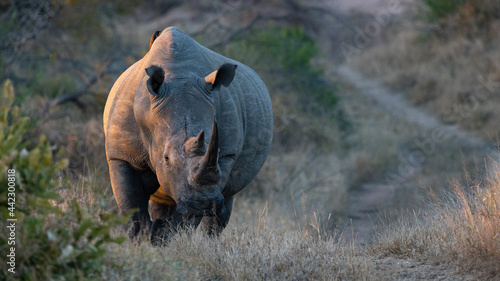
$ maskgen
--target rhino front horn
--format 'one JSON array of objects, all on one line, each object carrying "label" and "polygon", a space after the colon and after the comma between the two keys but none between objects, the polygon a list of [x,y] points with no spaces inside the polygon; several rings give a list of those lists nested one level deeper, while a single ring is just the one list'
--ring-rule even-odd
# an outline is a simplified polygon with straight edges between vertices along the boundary
[{"label": "rhino front horn", "polygon": [[210,139],[209,146],[202,160],[202,166],[206,166],[208,168],[212,169],[217,167],[218,161],[218,130],[217,123],[214,118],[212,123],[212,127]]},{"label": "rhino front horn", "polygon": [[214,117],[212,124],[212,130],[209,145],[207,150],[204,155],[200,161],[194,176],[193,179],[195,182],[201,185],[212,185],[218,183],[220,175],[219,171],[218,162],[218,150],[219,152],[218,143],[218,132],[217,123]]}]

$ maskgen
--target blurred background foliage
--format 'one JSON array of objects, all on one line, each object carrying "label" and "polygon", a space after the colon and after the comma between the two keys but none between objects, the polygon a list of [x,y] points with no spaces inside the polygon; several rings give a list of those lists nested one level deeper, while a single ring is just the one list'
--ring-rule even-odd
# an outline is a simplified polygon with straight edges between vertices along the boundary
[{"label": "blurred background foliage", "polygon": [[[282,94],[287,95],[289,99],[289,104],[300,109],[304,113],[323,115],[324,114],[331,114],[332,121],[347,121],[338,119],[341,114],[337,107],[338,98],[336,85],[325,79],[323,66],[314,61],[322,57],[321,53],[316,42],[308,35],[303,27],[293,25],[289,26],[272,23],[263,23],[246,32],[241,34],[220,50],[227,56],[246,63],[257,71],[262,76],[269,88],[278,90],[273,92],[275,96]],[[265,79],[270,76],[273,79]]]},{"label": "blurred background foliage", "polygon": [[482,24],[500,18],[500,4],[498,1],[490,0],[425,0],[425,3],[429,10],[429,18],[432,20],[440,20],[449,16],[468,17],[468,20],[473,20],[477,23]]},{"label": "blurred background foliage", "polygon": [[118,16],[130,14],[137,6],[136,2],[123,0],[117,1],[100,1],[18,0],[14,1],[3,1],[0,5],[0,62],[1,75],[2,80],[9,79],[17,86],[16,100],[23,101],[27,96],[40,95],[52,98],[58,95],[74,93],[78,89],[95,82],[96,77],[100,78],[99,73],[109,71],[108,67],[118,59],[114,55],[124,51],[119,39],[112,36],[115,29],[114,19]]},{"label": "blurred background foliage", "polygon": [[431,19],[439,19],[449,15],[456,11],[456,10],[467,1],[463,0],[425,0],[427,6],[429,7],[430,11],[430,15]]}]

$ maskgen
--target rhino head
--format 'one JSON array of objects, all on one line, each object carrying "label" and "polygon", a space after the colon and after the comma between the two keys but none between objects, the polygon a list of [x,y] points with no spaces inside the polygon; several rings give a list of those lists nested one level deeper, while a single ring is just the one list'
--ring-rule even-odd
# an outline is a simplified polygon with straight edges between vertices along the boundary
[{"label": "rhino head", "polygon": [[[221,86],[228,86],[232,81],[235,75],[236,65],[227,63],[203,78],[191,73],[184,75],[173,75],[169,69],[154,65],[146,68],[146,75],[139,87],[144,94],[135,96],[134,113],[141,129],[141,136],[149,146],[144,153],[149,155],[150,165],[156,174],[159,183],[164,192],[175,201],[177,212],[184,216],[194,216],[221,215],[225,212],[224,201],[220,184],[221,178],[221,173],[218,161],[219,153],[219,140],[218,127],[216,119],[218,99],[218,94]],[[169,72],[167,76],[165,69]]]}]

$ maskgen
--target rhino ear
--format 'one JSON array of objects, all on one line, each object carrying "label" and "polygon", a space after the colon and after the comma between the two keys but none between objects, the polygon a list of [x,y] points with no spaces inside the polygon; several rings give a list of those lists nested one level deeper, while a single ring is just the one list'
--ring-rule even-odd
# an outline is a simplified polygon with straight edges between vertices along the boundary
[{"label": "rhino ear", "polygon": [[160,91],[161,87],[164,82],[165,76],[163,69],[157,66],[152,66],[148,68],[146,68],[146,72],[149,77],[150,77],[147,81],[147,87],[149,91],[152,95],[157,95]]},{"label": "rhino ear", "polygon": [[210,90],[218,90],[221,86],[222,85],[226,87],[230,85],[234,78],[237,65],[228,63],[224,63],[215,71],[205,77],[205,81],[208,83],[212,84],[212,89]]},{"label": "rhino ear", "polygon": [[152,45],[155,40],[161,33],[161,31],[155,31],[152,35],[150,41],[150,49]]}]

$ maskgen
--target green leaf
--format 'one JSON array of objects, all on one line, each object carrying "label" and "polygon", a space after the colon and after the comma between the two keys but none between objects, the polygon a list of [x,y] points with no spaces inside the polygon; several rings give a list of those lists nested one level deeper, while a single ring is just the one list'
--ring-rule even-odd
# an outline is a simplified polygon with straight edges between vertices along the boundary
[{"label": "green leaf", "polygon": [[81,222],[82,218],[82,213],[80,207],[77,202],[76,199],[73,199],[71,202],[72,205],[75,213],[76,218],[78,222]]},{"label": "green leaf", "polygon": [[94,223],[91,219],[87,219],[83,221],[78,228],[74,233],[73,236],[75,240],[77,242]]},{"label": "green leaf", "polygon": [[63,159],[59,161],[55,164],[55,167],[56,171],[62,170],[69,166],[69,160],[67,159]]},{"label": "green leaf", "polygon": [[36,148],[29,152],[28,158],[29,160],[29,165],[32,167],[36,167],[40,166],[38,165],[41,153],[40,148],[36,147],[38,148]]},{"label": "green leaf", "polygon": [[2,104],[8,106],[6,107],[11,107],[14,101],[15,95],[14,88],[12,83],[11,80],[7,79],[4,83],[2,89]]}]

